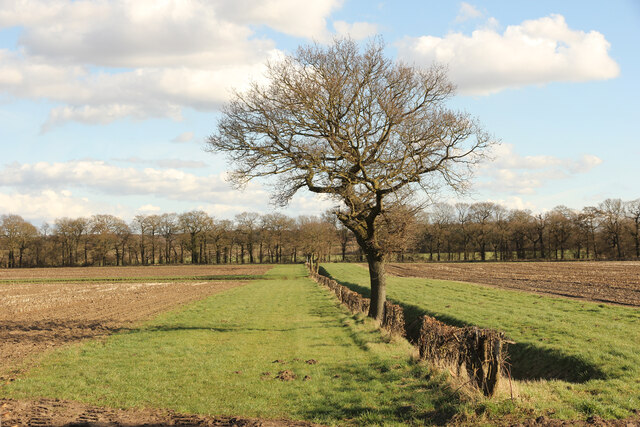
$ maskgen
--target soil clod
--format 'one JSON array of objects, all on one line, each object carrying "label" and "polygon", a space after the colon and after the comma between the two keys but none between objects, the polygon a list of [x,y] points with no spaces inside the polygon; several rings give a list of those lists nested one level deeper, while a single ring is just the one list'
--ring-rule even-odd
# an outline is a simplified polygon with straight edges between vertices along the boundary
[{"label": "soil clod", "polygon": [[281,380],[284,381],[291,381],[296,379],[297,377],[295,373],[293,371],[289,370],[282,370],[284,371],[280,371],[276,377],[276,378]]}]

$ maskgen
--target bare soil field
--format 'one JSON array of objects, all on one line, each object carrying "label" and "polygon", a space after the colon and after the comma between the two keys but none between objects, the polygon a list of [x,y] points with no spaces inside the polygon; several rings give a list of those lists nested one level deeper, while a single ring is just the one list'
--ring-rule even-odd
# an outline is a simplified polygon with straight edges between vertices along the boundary
[{"label": "bare soil field", "polygon": [[183,426],[274,427],[311,426],[315,424],[299,421],[277,420],[263,420],[248,418],[201,416],[182,414],[167,410],[147,409],[116,409],[96,407],[76,402],[47,399],[41,399],[36,401],[0,400],[0,425],[15,426],[68,426],[72,425],[81,426],[160,426],[179,425]]},{"label": "bare soil field", "polygon": [[469,282],[527,291],[596,301],[634,306],[640,306],[640,262],[635,261],[621,262],[500,262],[470,263],[421,263],[411,264],[395,263],[387,265],[387,271],[393,275],[403,277],[418,277]]},{"label": "bare soil field", "polygon": [[25,363],[33,356],[45,350],[89,338],[105,336],[113,332],[131,327],[134,323],[176,306],[208,296],[247,283],[226,281],[195,281],[183,283],[80,283],[0,284],[0,382],[9,381],[27,367]]},{"label": "bare soil field", "polygon": [[21,279],[79,279],[122,278],[165,277],[228,275],[261,275],[273,267],[272,265],[172,265],[109,267],[74,267],[7,269],[0,269],[0,280]]}]

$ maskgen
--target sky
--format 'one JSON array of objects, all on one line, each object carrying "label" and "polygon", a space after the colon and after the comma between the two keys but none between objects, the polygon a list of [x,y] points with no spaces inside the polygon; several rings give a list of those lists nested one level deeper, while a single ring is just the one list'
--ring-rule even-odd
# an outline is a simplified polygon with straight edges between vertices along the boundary
[{"label": "sky", "polygon": [[136,215],[201,209],[218,219],[230,219],[244,211],[298,215],[319,214],[333,204],[301,191],[284,210],[270,204],[270,188],[262,182],[252,182],[240,193],[225,180],[229,166],[224,155],[207,152],[205,141],[215,131],[221,108],[234,90],[243,90],[252,81],[262,82],[265,62],[293,52],[300,45],[331,42],[334,37],[348,36],[362,42],[379,34],[385,41],[387,56],[423,68],[435,62],[446,65],[458,91],[448,106],[474,115],[501,144],[495,147],[491,159],[478,167],[469,193],[463,196],[441,193],[442,201],[492,201],[510,208],[543,212],[561,204],[578,210],[609,198],[640,199],[640,54],[640,0],[439,1],[287,0],[0,0],[0,214],[17,214],[34,223],[105,213],[129,219]]}]

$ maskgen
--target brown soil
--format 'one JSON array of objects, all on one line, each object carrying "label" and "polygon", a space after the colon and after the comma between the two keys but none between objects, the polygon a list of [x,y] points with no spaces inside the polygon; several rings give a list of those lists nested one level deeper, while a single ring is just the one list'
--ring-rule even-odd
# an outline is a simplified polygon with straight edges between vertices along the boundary
[{"label": "brown soil", "polygon": [[516,423],[510,422],[505,422],[508,420],[503,420],[497,425],[507,425],[515,427],[531,427],[538,426],[549,427],[572,426],[580,426],[584,427],[588,426],[601,427],[640,427],[640,417],[634,417],[625,419],[611,420],[606,420],[596,416],[589,417],[587,420],[557,420],[542,416],[538,417],[538,418]]},{"label": "brown soil", "polygon": [[176,425],[187,426],[252,426],[259,427],[314,426],[314,424],[300,421],[280,420],[263,420],[247,418],[221,417],[181,414],[169,410],[147,409],[114,409],[91,406],[76,402],[45,399],[34,401],[0,400],[0,425],[5,426],[152,426],[172,426]]},{"label": "brown soil", "polygon": [[199,299],[247,283],[223,281],[203,282],[180,283],[79,283],[73,284],[50,283],[38,284],[0,284],[0,381],[10,381],[26,367],[25,363],[33,356],[52,348],[89,338],[104,336],[116,331],[132,327],[134,323],[181,304]]},{"label": "brown soil", "polygon": [[420,277],[436,279],[462,281],[567,297],[634,306],[640,306],[640,262],[630,261],[628,262],[496,262],[474,263],[450,263],[388,264],[387,271],[393,275],[403,277]]},{"label": "brown soil", "polygon": [[8,269],[0,269],[0,280],[17,279],[61,279],[114,278],[164,277],[189,276],[222,275],[260,275],[271,269],[272,265],[173,265],[106,267],[75,267]]},{"label": "brown soil", "polygon": [[293,371],[289,370],[281,370],[276,377],[276,379],[279,379],[283,381],[291,381],[296,379],[297,377],[295,373]]}]

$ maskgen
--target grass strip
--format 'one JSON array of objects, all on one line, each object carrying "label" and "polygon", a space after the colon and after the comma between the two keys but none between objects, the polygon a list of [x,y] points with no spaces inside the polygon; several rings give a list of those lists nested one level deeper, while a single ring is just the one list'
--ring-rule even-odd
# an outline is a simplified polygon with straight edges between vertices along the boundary
[{"label": "grass strip", "polygon": [[[501,330],[518,343],[510,347],[512,370],[520,396],[519,405],[522,414],[544,414],[559,418],[572,419],[598,415],[605,418],[622,418],[630,416],[640,408],[640,311],[634,308],[601,304],[500,289],[466,283],[418,278],[404,278],[388,276],[387,296],[403,306],[409,322],[422,314],[428,314],[455,326],[474,325]],[[370,293],[368,270],[354,264],[323,264],[324,269],[335,279],[368,297]],[[486,402],[489,410],[501,411],[502,402]]]},{"label": "grass strip", "polygon": [[[28,374],[0,388],[0,395],[13,398],[45,397],[74,400],[111,407],[156,407],[191,413],[268,418],[302,419],[325,424],[351,425],[416,423],[421,424],[442,423],[468,406],[445,383],[444,375],[433,375],[422,365],[411,361],[409,344],[384,337],[368,319],[347,313],[327,292],[307,278],[303,265],[276,267],[266,275],[272,278],[288,276],[288,280],[259,280],[164,314],[134,330],[113,335],[105,340],[75,345],[48,355]],[[276,379],[277,374],[286,369],[296,376],[290,382]]]}]

